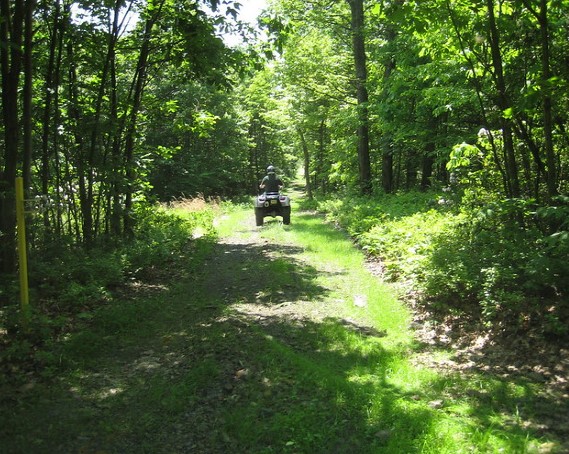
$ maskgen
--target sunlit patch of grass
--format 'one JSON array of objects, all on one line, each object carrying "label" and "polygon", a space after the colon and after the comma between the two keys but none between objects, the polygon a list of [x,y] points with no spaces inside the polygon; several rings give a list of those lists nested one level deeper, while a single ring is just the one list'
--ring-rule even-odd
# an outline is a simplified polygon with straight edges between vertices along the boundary
[{"label": "sunlit patch of grass", "polygon": [[[235,437],[238,447],[249,452],[342,452],[381,453],[534,452],[544,442],[520,425],[510,423],[517,411],[514,402],[528,398],[528,387],[473,373],[464,375],[446,374],[413,361],[417,346],[409,329],[410,313],[393,295],[393,290],[364,271],[362,255],[342,233],[313,215],[293,213],[291,227],[271,222],[257,232],[268,242],[295,244],[303,247],[299,259],[323,271],[314,280],[331,290],[325,301],[333,307],[337,318],[294,331],[294,344],[289,343],[289,336],[264,336],[262,363],[260,367],[273,385],[269,399],[237,406],[227,413],[226,430],[230,437]],[[343,317],[374,327],[379,336],[367,335],[342,322]],[[449,351],[439,351],[432,360],[443,362],[453,354]],[[286,397],[275,393],[278,382],[286,388]],[[317,412],[309,412],[310,405],[316,405]],[[354,303],[354,296],[359,296],[359,306]],[[260,335],[268,328],[258,328]],[[284,264],[280,272],[286,272]]]},{"label": "sunlit patch of grass", "polygon": [[255,228],[255,222],[253,204],[252,201],[250,205],[241,205],[237,207],[224,205],[223,210],[217,214],[214,224],[217,231],[220,237],[224,237],[233,236],[244,239],[249,238],[256,233]]}]

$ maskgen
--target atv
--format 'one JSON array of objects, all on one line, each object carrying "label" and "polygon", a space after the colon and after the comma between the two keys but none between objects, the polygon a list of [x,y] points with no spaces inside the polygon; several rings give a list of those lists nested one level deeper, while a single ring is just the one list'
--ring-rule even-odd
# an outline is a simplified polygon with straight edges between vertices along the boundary
[{"label": "atv", "polygon": [[290,199],[289,197],[278,192],[266,192],[257,196],[255,200],[255,210],[256,226],[262,226],[264,222],[264,218],[267,216],[273,216],[271,217],[281,216],[283,224],[287,225],[290,224],[290,218],[291,212]]}]

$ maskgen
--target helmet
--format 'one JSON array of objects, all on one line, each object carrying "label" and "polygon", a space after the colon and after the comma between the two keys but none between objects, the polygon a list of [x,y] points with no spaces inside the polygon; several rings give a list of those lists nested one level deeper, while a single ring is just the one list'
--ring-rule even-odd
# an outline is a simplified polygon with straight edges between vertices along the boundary
[{"label": "helmet", "polygon": [[275,169],[274,166],[270,165],[267,168],[267,173],[275,173]]}]

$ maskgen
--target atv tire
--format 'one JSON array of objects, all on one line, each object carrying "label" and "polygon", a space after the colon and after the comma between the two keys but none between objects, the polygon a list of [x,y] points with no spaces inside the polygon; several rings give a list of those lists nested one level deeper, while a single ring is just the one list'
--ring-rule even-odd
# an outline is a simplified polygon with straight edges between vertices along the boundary
[{"label": "atv tire", "polygon": [[288,207],[283,208],[283,215],[282,213],[283,223],[284,225],[288,225],[290,224],[291,210],[290,206]]},{"label": "atv tire", "polygon": [[258,208],[255,208],[255,212],[256,226],[263,226],[264,222],[264,216],[262,210]]}]

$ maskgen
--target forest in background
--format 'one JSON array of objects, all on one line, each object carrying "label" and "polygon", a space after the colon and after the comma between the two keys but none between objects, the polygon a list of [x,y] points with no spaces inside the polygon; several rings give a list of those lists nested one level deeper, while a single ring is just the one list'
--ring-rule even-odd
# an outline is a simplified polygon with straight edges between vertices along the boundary
[{"label": "forest in background", "polygon": [[[41,1],[9,0],[0,2],[0,48],[2,123],[0,166],[1,304],[15,306],[17,299],[15,247],[14,177],[23,175],[30,208],[28,247],[37,264],[30,281],[38,297],[47,292],[49,305],[65,291],[70,301],[83,291],[83,297],[96,299],[125,274],[118,250],[135,241],[142,245],[152,227],[176,224],[153,211],[156,203],[187,197],[232,197],[253,194],[267,164],[274,164],[289,180],[303,166],[308,196],[316,207],[344,226],[372,254],[384,259],[389,277],[413,280],[425,304],[460,311],[474,307],[489,324],[497,319],[521,329],[536,325],[553,337],[567,336],[569,276],[568,118],[569,112],[569,2],[562,0],[295,1],[274,0],[260,17],[257,32],[237,21],[238,1]],[[57,281],[56,271],[80,255],[119,258],[114,268],[101,260],[78,259],[109,279],[102,284],[85,282],[73,292]],[[243,46],[228,49],[220,35],[229,28],[245,35]]]}]

